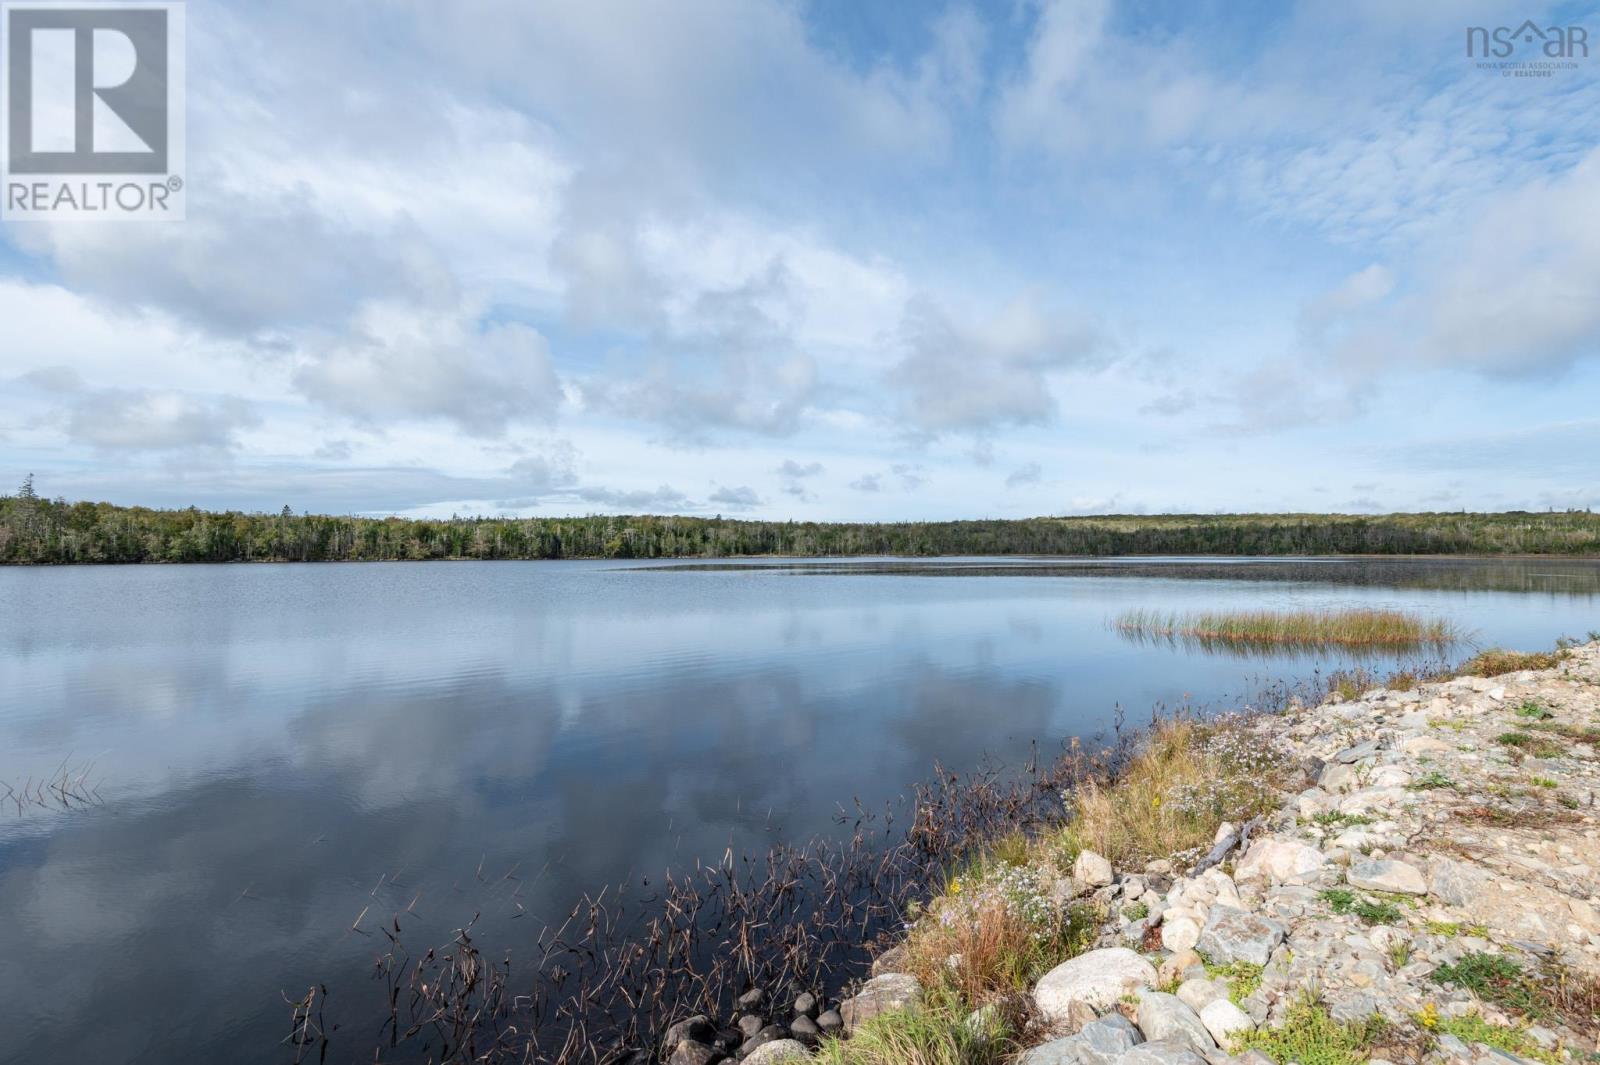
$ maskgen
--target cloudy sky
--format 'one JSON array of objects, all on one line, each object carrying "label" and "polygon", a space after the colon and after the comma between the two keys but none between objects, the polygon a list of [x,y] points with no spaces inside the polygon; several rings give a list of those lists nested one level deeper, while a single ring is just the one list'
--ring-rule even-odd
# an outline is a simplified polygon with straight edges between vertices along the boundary
[{"label": "cloudy sky", "polygon": [[[0,471],[52,495],[154,505],[418,514],[663,512],[819,519],[970,517],[1125,511],[1461,509],[1600,505],[1600,19],[1591,5],[1403,2],[1282,3],[1026,0],[916,5],[836,0],[679,0],[675,3],[525,0],[189,0],[189,220],[176,224],[0,225]],[[1587,23],[1596,56],[1550,78],[1505,78],[1466,59],[1466,26]]]}]

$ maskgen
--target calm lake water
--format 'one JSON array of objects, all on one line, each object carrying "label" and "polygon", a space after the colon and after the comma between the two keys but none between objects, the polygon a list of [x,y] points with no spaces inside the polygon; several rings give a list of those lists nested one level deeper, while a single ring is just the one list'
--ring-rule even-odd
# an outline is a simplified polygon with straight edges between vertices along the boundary
[{"label": "calm lake water", "polygon": [[524,945],[586,889],[832,830],[839,803],[884,803],[926,777],[935,762],[966,770],[987,758],[1007,765],[1108,728],[1118,703],[1136,723],[1159,704],[1231,705],[1273,679],[1297,681],[1345,663],[1319,654],[1252,660],[1124,640],[1106,625],[1121,610],[1378,605],[1452,618],[1485,645],[1538,648],[1600,628],[1600,564],[1564,562],[1060,562],[978,560],[672,566],[587,562],[445,563],[12,569],[0,572],[0,791],[87,766],[99,802],[71,811],[0,807],[0,1060],[56,1063],[289,1061],[283,999],[325,980],[341,1028],[330,1061],[370,1060],[382,989],[367,978],[382,938],[361,933],[409,903],[440,939],[481,908],[478,943],[493,957]]}]

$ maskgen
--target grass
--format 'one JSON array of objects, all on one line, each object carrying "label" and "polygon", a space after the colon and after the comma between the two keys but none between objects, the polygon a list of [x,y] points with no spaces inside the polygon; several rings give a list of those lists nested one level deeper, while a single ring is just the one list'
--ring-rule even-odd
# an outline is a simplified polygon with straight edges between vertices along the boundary
[{"label": "grass", "polygon": [[915,924],[908,938],[909,970],[927,987],[944,988],[972,1007],[1000,1001],[1025,990],[1049,969],[1089,948],[1103,914],[1085,903],[1060,907],[1047,897],[1048,887],[1033,867],[1000,863],[976,880],[973,876],[953,879],[944,896],[932,903],[926,916]]},{"label": "grass", "polygon": [[1281,1065],[1296,1061],[1300,1065],[1364,1065],[1372,1055],[1370,1051],[1387,1026],[1376,1016],[1367,1022],[1348,1023],[1336,1021],[1323,1005],[1308,995],[1293,1004],[1280,1028],[1258,1030],[1244,1034],[1235,1040],[1232,1049],[1240,1054],[1248,1049],[1258,1050]]},{"label": "grass", "polygon": [[1236,1006],[1260,988],[1264,967],[1253,963],[1242,961],[1235,961],[1226,965],[1205,964],[1205,970],[1208,976],[1214,979],[1219,978],[1227,980],[1229,988],[1229,998]]},{"label": "grass", "polygon": [[1444,619],[1426,619],[1406,612],[1369,609],[1166,613],[1134,609],[1119,616],[1113,626],[1122,634],[1135,637],[1184,638],[1206,643],[1250,645],[1386,647],[1448,646],[1461,637],[1455,625]]},{"label": "grass", "polygon": [[1496,742],[1515,749],[1527,755],[1540,758],[1550,758],[1559,757],[1565,753],[1565,749],[1560,745],[1550,740],[1523,731],[1510,731],[1496,736]]},{"label": "grass", "polygon": [[1593,746],[1600,746],[1600,729],[1556,722],[1542,721],[1529,724],[1527,728],[1560,736],[1565,739],[1583,743]]},{"label": "grass", "polygon": [[1453,1018],[1439,1017],[1431,1008],[1416,1017],[1419,1024],[1430,1031],[1454,1036],[1470,1046],[1481,1043],[1509,1053],[1552,1065],[1559,1063],[1560,1057],[1541,1047],[1521,1028],[1495,1024],[1475,1013]]},{"label": "grass", "polygon": [[1368,815],[1347,813],[1336,811],[1325,811],[1312,815],[1311,822],[1322,827],[1360,826],[1374,824],[1374,819]]},{"label": "grass", "polygon": [[1531,972],[1515,959],[1502,954],[1480,951],[1467,954],[1454,964],[1440,966],[1431,976],[1435,982],[1459,986],[1486,1000],[1513,1012],[1526,1021],[1542,1021],[1552,1017],[1592,1039],[1600,1029],[1600,980],[1553,962],[1547,963],[1536,972]]},{"label": "grass", "polygon": [[848,1040],[830,1038],[823,1042],[814,1059],[820,1065],[997,1065],[1011,1053],[1014,1028],[1004,1010],[982,1011],[976,1023],[968,1019],[968,1013],[957,1001],[934,996],[917,1008],[885,1012],[859,1025]]},{"label": "grass", "polygon": [[1486,952],[1473,952],[1462,957],[1457,963],[1439,966],[1430,977],[1439,984],[1453,984],[1471,991],[1479,997],[1529,1016],[1543,1016],[1538,996],[1521,965],[1508,956]]},{"label": "grass", "polygon": [[1455,782],[1449,777],[1439,770],[1432,770],[1414,780],[1408,785],[1409,790],[1429,790],[1455,787]]},{"label": "grass", "polygon": [[1331,888],[1323,891],[1320,896],[1336,914],[1356,916],[1368,924],[1392,924],[1400,921],[1404,915],[1393,903],[1364,896],[1346,888]]},{"label": "grass", "polygon": [[1209,849],[1221,822],[1240,823],[1276,807],[1275,788],[1286,770],[1282,757],[1234,724],[1176,720],[1160,723],[1111,783],[1089,781],[1074,794],[1072,815],[1063,846],[1070,850],[1090,849],[1123,867],[1153,859],[1201,853]]},{"label": "grass", "polygon": [[1524,653],[1497,649],[1480,651],[1458,669],[1459,674],[1483,677],[1492,677],[1520,671],[1553,669],[1569,655],[1564,651]]},{"label": "grass", "polygon": [[1520,717],[1536,720],[1548,720],[1554,717],[1553,713],[1535,700],[1529,700],[1524,702],[1515,710],[1515,714]]},{"label": "grass", "polygon": [[1487,939],[1490,931],[1486,925],[1431,920],[1426,923],[1427,932],[1437,935],[1455,937],[1464,935]]}]

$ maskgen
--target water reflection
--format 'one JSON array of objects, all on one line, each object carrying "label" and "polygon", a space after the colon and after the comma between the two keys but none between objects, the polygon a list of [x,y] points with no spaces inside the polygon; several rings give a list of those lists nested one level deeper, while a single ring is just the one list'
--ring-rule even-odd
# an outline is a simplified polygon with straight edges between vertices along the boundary
[{"label": "water reflection", "polygon": [[[1451,587],[1395,583],[1392,567],[1337,563],[1211,567],[1094,564],[1092,580],[1035,580],[1033,564],[956,561],[950,564],[651,570],[608,564],[529,563],[126,568],[0,572],[0,781],[48,774],[65,759],[96,760],[103,806],[0,817],[0,999],[7,1003],[6,1040],[36,1062],[217,1060],[278,1062],[289,1015],[280,996],[324,979],[351,1035],[347,1056],[378,1023],[380,989],[368,980],[381,919],[411,907],[418,942],[440,943],[476,912],[486,953],[520,955],[582,892],[629,880],[633,905],[666,870],[837,829],[841,807],[889,805],[938,763],[966,770],[986,757],[1005,765],[1109,727],[1119,702],[1136,719],[1155,703],[1234,701],[1252,691],[1255,671],[1196,647],[1128,644],[1104,620],[1132,607],[1385,605],[1449,617],[1493,642],[1532,648],[1595,626],[1596,566],[1578,567],[1546,596],[1471,589],[1468,572],[1490,589],[1534,579],[1516,563],[1454,567]],[[1351,664],[1349,654],[1300,650],[1269,665],[1290,680]],[[986,580],[921,579],[953,572]]]}]

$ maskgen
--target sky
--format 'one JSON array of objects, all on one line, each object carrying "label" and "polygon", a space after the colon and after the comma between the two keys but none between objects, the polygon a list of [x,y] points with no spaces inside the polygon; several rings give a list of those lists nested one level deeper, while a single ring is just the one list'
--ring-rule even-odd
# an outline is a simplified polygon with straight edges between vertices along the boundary
[{"label": "sky", "polygon": [[[51,496],[154,506],[412,515],[667,513],[805,520],[997,518],[1086,513],[1559,509],[1600,505],[1600,9],[1588,4],[1030,0],[915,5],[837,0],[448,0],[189,0],[187,22],[188,217],[177,223],[0,224],[0,475]],[[1587,27],[1594,56],[1544,78],[1506,77],[1466,57],[1466,27],[1522,24]]]}]

